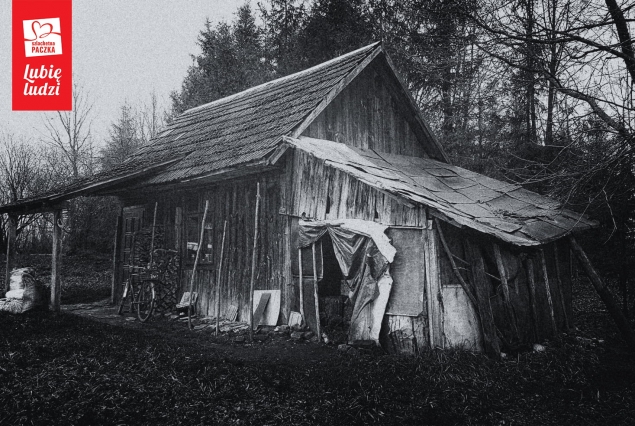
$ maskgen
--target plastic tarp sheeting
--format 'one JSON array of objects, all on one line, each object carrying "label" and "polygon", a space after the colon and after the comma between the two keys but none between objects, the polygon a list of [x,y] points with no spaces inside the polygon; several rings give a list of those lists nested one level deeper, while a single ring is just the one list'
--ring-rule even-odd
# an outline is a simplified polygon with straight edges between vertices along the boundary
[{"label": "plastic tarp sheeting", "polygon": [[378,343],[380,326],[384,314],[392,283],[389,273],[389,265],[393,261],[396,252],[385,232],[387,227],[373,222],[358,220],[336,220],[315,222],[299,221],[299,247],[303,248],[311,245],[328,233],[332,241],[334,252],[341,270],[350,288],[349,296],[353,305],[353,309],[349,334],[349,340],[374,340]]}]

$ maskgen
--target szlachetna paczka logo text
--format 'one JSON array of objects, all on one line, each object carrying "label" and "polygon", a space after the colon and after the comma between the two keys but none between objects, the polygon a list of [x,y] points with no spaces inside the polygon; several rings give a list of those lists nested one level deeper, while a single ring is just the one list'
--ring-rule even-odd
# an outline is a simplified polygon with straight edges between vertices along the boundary
[{"label": "szlachetna paczka logo text", "polygon": [[[59,18],[50,18],[46,19],[23,20],[25,55],[27,57],[58,55],[62,55],[62,38]],[[62,70],[51,65],[47,67],[43,65],[32,69],[29,64],[25,64],[24,77],[25,82],[23,94],[27,96],[37,95],[42,96],[55,96],[59,95],[59,89]],[[54,84],[49,84],[48,79],[54,79]],[[37,84],[36,81],[45,81],[44,84]]]},{"label": "szlachetna paczka logo text", "polygon": [[12,57],[12,111],[72,111],[73,70],[72,63],[73,38],[72,25],[72,0],[11,0],[12,7],[11,11]]}]

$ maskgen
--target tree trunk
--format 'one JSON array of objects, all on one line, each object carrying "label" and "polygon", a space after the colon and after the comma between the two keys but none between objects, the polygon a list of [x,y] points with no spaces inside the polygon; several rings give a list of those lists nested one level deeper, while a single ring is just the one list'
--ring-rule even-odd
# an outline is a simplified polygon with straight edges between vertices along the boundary
[{"label": "tree trunk", "polygon": [[629,31],[628,24],[622,11],[615,0],[604,0],[607,6],[615,25],[616,30],[618,35],[622,52],[624,55],[623,59],[625,63],[632,80],[635,81],[635,52],[633,46],[633,42]]},{"label": "tree trunk", "polygon": [[53,311],[58,312],[60,311],[61,289],[61,267],[62,245],[62,230],[60,226],[62,217],[62,210],[55,210],[53,217],[53,243],[51,260],[52,264],[51,273],[51,289],[50,304]]},{"label": "tree trunk", "polygon": [[609,313],[612,317],[627,343],[631,348],[635,349],[635,333],[631,327],[627,319],[623,314],[608,288],[603,282],[599,275],[593,267],[586,254],[572,235],[569,239],[571,248],[600,297],[604,303]]},{"label": "tree trunk", "polygon": [[10,278],[12,269],[15,267],[16,239],[16,232],[17,228],[18,216],[13,215],[9,214],[7,222],[7,235],[6,242],[7,242],[5,281],[5,288],[2,297],[4,297],[5,292],[9,291],[10,285]]}]

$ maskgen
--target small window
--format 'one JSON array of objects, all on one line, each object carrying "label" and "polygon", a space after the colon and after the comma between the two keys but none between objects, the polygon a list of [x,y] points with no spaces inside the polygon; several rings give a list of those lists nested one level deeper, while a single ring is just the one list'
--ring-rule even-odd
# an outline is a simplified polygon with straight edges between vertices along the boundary
[{"label": "small window", "polygon": [[[201,224],[204,213],[196,197],[195,201],[189,201],[186,205],[185,226],[186,248],[186,258],[188,264],[193,264],[195,260],[200,240]],[[203,246],[200,253],[199,263],[211,262],[211,236],[209,231],[206,231],[203,242]],[[207,224],[209,227],[209,221],[207,220]]]}]

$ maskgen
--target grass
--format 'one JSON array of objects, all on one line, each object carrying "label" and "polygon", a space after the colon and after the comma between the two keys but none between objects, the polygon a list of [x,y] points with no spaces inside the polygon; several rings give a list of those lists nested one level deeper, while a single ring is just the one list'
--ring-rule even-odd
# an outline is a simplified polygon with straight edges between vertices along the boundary
[{"label": "grass", "polygon": [[[631,353],[625,352],[606,315],[587,288],[579,285],[575,294],[586,312],[578,310],[579,330],[548,343],[545,353],[523,353],[497,361],[463,351],[431,351],[415,357],[361,355],[354,357],[334,351],[319,351],[315,358],[296,357],[291,345],[279,350],[273,345],[256,344],[244,348],[214,344],[201,335],[176,330],[163,333],[113,326],[65,314],[34,312],[22,316],[0,315],[0,424],[70,425],[107,424],[250,424],[259,425],[298,424],[369,424],[492,425],[635,424],[635,371]],[[95,294],[83,292],[89,300]],[[593,338],[605,339],[603,345]]]}]

